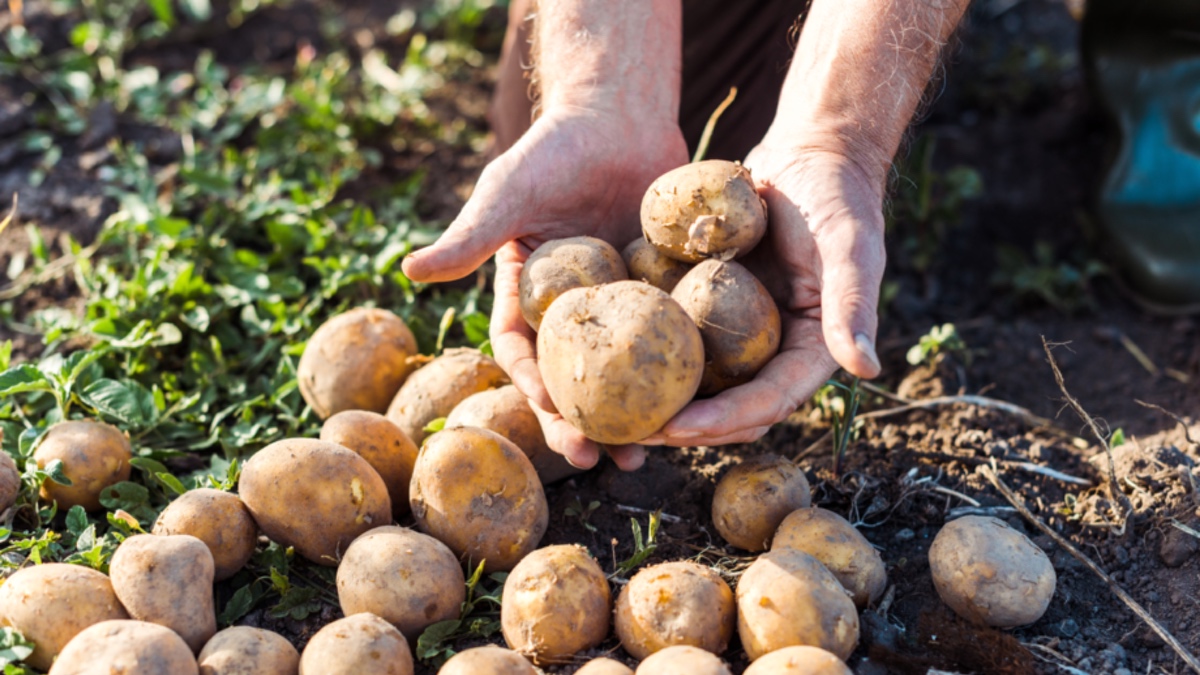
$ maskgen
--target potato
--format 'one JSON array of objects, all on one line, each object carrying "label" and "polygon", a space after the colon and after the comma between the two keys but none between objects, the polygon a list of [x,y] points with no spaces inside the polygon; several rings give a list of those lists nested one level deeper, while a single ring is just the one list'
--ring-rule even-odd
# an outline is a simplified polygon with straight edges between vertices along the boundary
[{"label": "potato", "polygon": [[519,306],[525,320],[534,330],[538,330],[544,314],[553,301],[567,290],[598,285],[628,279],[626,268],[621,256],[614,247],[601,239],[585,236],[548,241],[537,248],[524,263],[519,280]]},{"label": "potato", "polygon": [[0,450],[0,516],[15,504],[21,488],[21,481],[20,474],[14,460],[6,453]]},{"label": "potato", "polygon": [[780,524],[770,549],[791,548],[805,552],[820,561],[846,587],[859,610],[876,602],[887,588],[887,570],[874,546],[844,518],[833,512],[815,506],[794,511]]},{"label": "potato", "polygon": [[201,675],[297,675],[300,656],[295,647],[281,635],[267,630],[245,626],[234,626],[216,633],[201,650],[198,659]]},{"label": "potato", "polygon": [[586,663],[585,665],[575,672],[575,675],[634,675],[634,671],[625,665],[617,661],[606,658],[596,658]]},{"label": "potato", "polygon": [[548,526],[548,507],[543,489],[529,460],[516,446],[496,433],[482,429],[464,427],[444,430],[430,437],[418,457],[410,492],[410,505],[419,528],[446,544],[461,559],[466,559],[473,566],[486,559],[486,571],[511,570],[520,560],[536,548]]},{"label": "potato", "polygon": [[717,530],[726,541],[737,547],[754,552],[767,550],[773,535],[782,521],[795,510],[809,506],[811,502],[810,487],[803,472],[794,462],[776,455],[763,455],[750,458],[731,468],[718,482],[713,496],[712,517]]},{"label": "potato", "polygon": [[703,341],[706,359],[705,371],[699,390],[701,395],[710,395],[749,382],[778,353],[781,337],[781,317],[775,302],[758,279],[743,266],[735,262],[707,260],[698,264],[681,279],[672,292],[672,296],[696,323]]},{"label": "potato", "polygon": [[689,561],[679,561],[660,564],[645,568],[637,573],[624,588],[618,600],[615,615],[615,629],[624,650],[639,660],[673,645],[688,645],[718,654],[724,652],[733,633],[736,621],[736,607],[733,594],[726,582],[712,570]]},{"label": "potato", "polygon": [[414,335],[402,319],[389,311],[381,309],[356,308],[330,318],[317,329],[308,341],[297,368],[297,379],[301,396],[322,420],[344,410],[365,410],[383,413],[392,398],[419,362],[417,345]]},{"label": "potato", "polygon": [[646,282],[665,292],[670,293],[691,267],[688,264],[674,259],[665,255],[643,237],[639,237],[625,247],[622,252],[622,258],[628,270],[630,279]]},{"label": "potato", "polygon": [[677,260],[694,263],[706,258],[728,260],[746,254],[756,246],[766,232],[767,222],[766,204],[759,196],[749,171],[739,163],[720,160],[709,160],[685,165],[663,174],[650,185],[641,204],[641,221],[645,238],[666,255]]},{"label": "potato", "polygon": [[1055,592],[1056,574],[1046,554],[1024,535],[1011,528],[1003,521],[992,517],[966,516],[947,523],[936,536],[929,550],[929,561],[934,584],[940,598],[960,616],[995,627],[1008,628],[1034,623],[1044,614]]},{"label": "potato", "polygon": [[445,545],[432,537],[398,526],[385,526],[373,529],[354,540],[346,551],[337,571],[337,591],[342,610],[347,616],[367,612],[377,615],[395,626],[410,642],[414,642],[429,625],[443,620],[458,619],[465,596],[465,577],[457,558]]},{"label": "potato", "polygon": [[170,503],[159,516],[151,532],[156,535],[168,535],[185,534],[198,538],[207,546],[214,559],[215,569],[214,579],[218,581],[230,578],[244,567],[253,554],[257,543],[258,528],[249,510],[237,495],[209,488],[199,488],[187,492]]},{"label": "potato", "polygon": [[658,431],[695,396],[704,368],[703,346],[698,329],[680,306],[663,291],[641,282],[625,281],[565,292],[551,307],[544,318],[537,339],[540,371],[550,396],[558,411],[588,438],[604,444],[617,445],[637,442]]},{"label": "potato", "polygon": [[335,443],[351,450],[363,457],[380,476],[386,486],[394,514],[397,519],[409,513],[408,494],[409,486],[418,451],[416,444],[397,426],[386,417],[374,412],[349,410],[335,414],[322,425],[319,440]]},{"label": "potato", "polygon": [[93,625],[81,632],[67,644],[49,671],[49,675],[197,675],[199,671],[195,656],[181,637],[170,629],[153,623],[131,620],[110,620]]},{"label": "potato", "polygon": [[104,621],[129,618],[114,592],[109,577],[98,571],[77,565],[58,563],[45,563],[18,570],[0,585],[0,625],[14,628],[35,645],[34,652],[25,660],[29,665],[40,670],[46,670],[70,640],[86,628]]},{"label": "potato", "polygon": [[468,649],[460,652],[447,661],[438,672],[438,675],[538,675],[538,673],[526,659],[517,653],[494,645],[489,645]]},{"label": "potato", "polygon": [[309,560],[322,565],[335,566],[340,555],[355,537],[368,530],[391,522],[392,506],[383,480],[364,458],[337,444],[311,439],[286,439],[271,444],[259,451],[244,464],[239,483],[239,494],[261,529],[271,539],[282,545],[295,547],[296,551]]},{"label": "potato", "polygon": [[558,545],[544,548],[527,555],[513,568],[504,585],[501,609],[502,632],[509,647],[540,665],[566,662],[578,652],[598,646],[608,635],[612,608],[609,586],[604,572],[584,547],[577,545]]},{"label": "potato", "polygon": [[475,427],[491,430],[510,440],[527,455],[544,485],[577,474],[581,471],[569,464],[563,456],[553,451],[546,442],[541,426],[526,397],[513,385],[506,385],[498,388],[473,394],[458,404],[446,419],[446,428],[465,427]]},{"label": "potato", "polygon": [[847,665],[835,655],[821,648],[810,646],[790,646],[774,651],[759,658],[744,671],[744,675],[854,675]]},{"label": "potato", "polygon": [[743,647],[752,661],[767,653],[793,645],[817,646],[827,650],[844,660],[853,652],[859,638],[859,624],[856,609],[848,593],[834,576],[815,558],[801,551],[784,548],[762,554],[743,574],[737,587],[738,629]]},{"label": "potato", "polygon": [[683,645],[675,645],[656,652],[640,663],[635,675],[732,675],[732,671],[718,656],[699,648]]},{"label": "potato", "polygon": [[404,636],[386,620],[369,613],[358,613],[330,623],[317,632],[307,644],[300,658],[299,675],[413,675],[413,660],[409,645]]},{"label": "potato", "polygon": [[416,371],[397,393],[387,411],[387,417],[420,447],[426,437],[425,427],[434,420],[445,417],[463,400],[472,394],[508,383],[507,375],[492,358],[474,349],[447,349],[443,354]]},{"label": "potato", "polygon": [[104,488],[128,479],[131,472],[131,447],[127,436],[116,428],[98,421],[80,420],[57,423],[46,432],[33,455],[38,467],[44,469],[53,460],[62,460],[64,474],[73,482],[69,487],[50,480],[44,481],[40,493],[43,500],[57,502],[60,510],[65,511],[78,504],[90,512],[101,509],[100,494]]},{"label": "potato", "polygon": [[202,541],[190,535],[142,535],[130,536],[119,545],[111,559],[110,570],[113,590],[133,619],[163,625],[181,636],[195,654],[216,633],[216,620],[213,601],[214,564],[212,555]]}]

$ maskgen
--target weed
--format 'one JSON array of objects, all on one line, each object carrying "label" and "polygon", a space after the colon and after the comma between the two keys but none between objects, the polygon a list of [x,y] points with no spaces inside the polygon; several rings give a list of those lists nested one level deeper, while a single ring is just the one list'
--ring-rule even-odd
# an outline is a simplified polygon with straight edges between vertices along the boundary
[{"label": "weed", "polygon": [[500,630],[499,609],[507,573],[499,572],[491,574],[486,578],[494,584],[490,587],[480,586],[483,579],[484,564],[482,560],[466,583],[466,599],[462,605],[459,618],[435,623],[426,628],[417,641],[416,650],[417,659],[438,668],[457,652],[450,645],[459,640],[470,637],[488,638]]},{"label": "weed", "polygon": [[1107,273],[1107,268],[1097,260],[1088,259],[1080,263],[1072,263],[1057,256],[1052,245],[1045,241],[1038,241],[1035,245],[1032,258],[1013,246],[1001,246],[997,252],[998,268],[992,279],[993,285],[1012,291],[1019,298],[1035,297],[1066,314],[1086,308],[1094,309],[1096,304],[1089,287],[1091,279]]},{"label": "weed", "polygon": [[966,166],[956,166],[941,174],[933,168],[933,159],[936,146],[936,137],[925,133],[917,142],[898,171],[899,178],[895,199],[888,214],[888,227],[901,233],[901,246],[913,268],[922,273],[927,272],[937,256],[949,229],[961,220],[961,210],[964,203],[980,196],[983,191],[982,179],[974,169]]},{"label": "weed", "polygon": [[625,578],[634,570],[641,565],[653,554],[657,547],[656,539],[661,521],[661,514],[658,510],[649,516],[648,525],[645,538],[640,524],[635,518],[631,518],[631,526],[634,544],[634,552],[629,558],[616,564],[616,568],[609,578]]},{"label": "weed", "polygon": [[932,327],[928,333],[920,338],[917,344],[910,348],[906,355],[906,360],[910,365],[915,366],[928,362],[938,355],[944,353],[952,354],[962,359],[966,365],[970,365],[971,353],[959,335],[953,323],[948,323]]},{"label": "weed", "polygon": [[563,511],[563,515],[569,518],[579,518],[579,524],[584,526],[588,532],[595,532],[597,527],[587,521],[600,506],[600,502],[596,501],[588,502],[587,506],[583,506],[583,501],[577,495],[574,501]]},{"label": "weed", "polygon": [[831,424],[830,436],[832,440],[834,471],[835,475],[841,475],[845,455],[850,443],[855,439],[861,430],[862,422],[857,416],[861,401],[861,394],[859,388],[859,378],[853,377],[849,385],[833,379],[827,381],[814,397],[814,402]]}]

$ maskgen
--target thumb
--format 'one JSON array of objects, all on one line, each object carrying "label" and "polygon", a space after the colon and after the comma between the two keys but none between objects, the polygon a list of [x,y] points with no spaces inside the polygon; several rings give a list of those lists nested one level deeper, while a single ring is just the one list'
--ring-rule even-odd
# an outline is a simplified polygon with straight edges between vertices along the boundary
[{"label": "thumb", "polygon": [[833,230],[829,241],[821,245],[822,279],[821,311],[823,336],[830,353],[840,366],[855,376],[870,379],[880,374],[881,367],[875,348],[880,288],[886,259],[882,223],[877,227],[852,221]]}]

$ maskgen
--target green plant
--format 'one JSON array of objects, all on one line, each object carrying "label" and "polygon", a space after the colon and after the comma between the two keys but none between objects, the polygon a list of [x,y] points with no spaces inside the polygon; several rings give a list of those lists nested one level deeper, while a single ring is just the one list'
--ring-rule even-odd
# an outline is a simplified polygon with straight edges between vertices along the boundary
[{"label": "green plant", "polygon": [[814,396],[814,403],[822,413],[830,422],[831,428],[829,434],[832,444],[835,475],[841,475],[845,455],[850,443],[855,439],[861,430],[862,422],[857,416],[861,401],[861,395],[859,387],[859,378],[853,377],[849,385],[834,379],[829,380]]},{"label": "green plant", "polygon": [[937,143],[936,136],[927,133],[920,137],[899,168],[896,194],[888,213],[888,227],[900,235],[900,244],[913,268],[922,273],[928,271],[938,254],[949,229],[961,220],[961,211],[965,202],[979,197],[983,192],[982,178],[973,168],[959,165],[942,172],[933,169],[933,159]]},{"label": "green plant", "polygon": [[564,510],[564,516],[571,518],[577,518],[581,524],[590,532],[597,532],[597,528],[589,522],[590,515],[602,505],[599,501],[592,501],[585,507],[580,499],[577,495],[569,506]]},{"label": "green plant", "polygon": [[417,658],[437,668],[457,652],[450,645],[461,639],[471,637],[487,638],[500,630],[499,610],[504,584],[508,575],[504,572],[491,573],[486,579],[493,583],[490,587],[482,586],[484,565],[482,560],[466,583],[467,594],[460,613],[460,618],[435,623],[426,628],[418,639],[415,653]]},{"label": "green plant", "polygon": [[661,512],[655,511],[649,516],[647,530],[644,538],[641,525],[635,518],[631,518],[631,526],[633,537],[634,553],[627,559],[616,564],[616,568],[609,578],[623,578],[642,564],[653,554],[657,547],[656,541],[661,519]]},{"label": "green plant", "polygon": [[946,353],[953,354],[963,359],[966,364],[970,364],[970,352],[959,335],[953,323],[946,323],[939,326],[933,326],[927,334],[921,336],[917,344],[910,348],[906,355],[907,362],[911,365],[916,366],[929,361],[939,354]]},{"label": "green plant", "polygon": [[1064,313],[1072,313],[1084,308],[1095,309],[1095,301],[1091,293],[1089,284],[1092,279],[1107,273],[1107,268],[1101,263],[1090,258],[1079,262],[1072,262],[1056,255],[1052,243],[1038,240],[1035,244],[1032,257],[1012,246],[1001,246],[997,252],[998,269],[991,280],[994,286],[1010,290],[1019,298],[1035,297]]}]

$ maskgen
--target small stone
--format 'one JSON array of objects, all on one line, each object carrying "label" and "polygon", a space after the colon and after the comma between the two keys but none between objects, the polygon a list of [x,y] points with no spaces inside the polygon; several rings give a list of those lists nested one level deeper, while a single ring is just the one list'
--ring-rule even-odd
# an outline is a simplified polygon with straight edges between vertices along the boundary
[{"label": "small stone", "polygon": [[1076,621],[1068,618],[1057,624],[1054,628],[1060,636],[1067,638],[1071,638],[1078,634],[1079,630],[1079,627]]},{"label": "small stone", "polygon": [[1083,659],[1076,664],[1076,667],[1080,670],[1084,672],[1093,672],[1093,661],[1090,657]]},{"label": "small stone", "polygon": [[1119,545],[1114,548],[1114,555],[1118,563],[1122,565],[1128,564],[1130,557],[1128,551],[1122,546]]},{"label": "small stone", "polygon": [[909,528],[903,528],[895,533],[894,539],[899,542],[903,542],[911,540],[915,538],[915,532]]},{"label": "small stone", "polygon": [[1133,675],[1130,670],[1122,667],[1123,668],[1118,668],[1113,671],[1113,675]]},{"label": "small stone", "polygon": [[1127,659],[1127,654],[1125,649],[1120,644],[1112,643],[1106,647],[1105,651],[1111,654],[1118,663],[1124,663]]},{"label": "small stone", "polygon": [[1200,547],[1200,542],[1194,537],[1174,527],[1169,527],[1159,548],[1160,557],[1165,565],[1174,568],[1183,565]]}]

